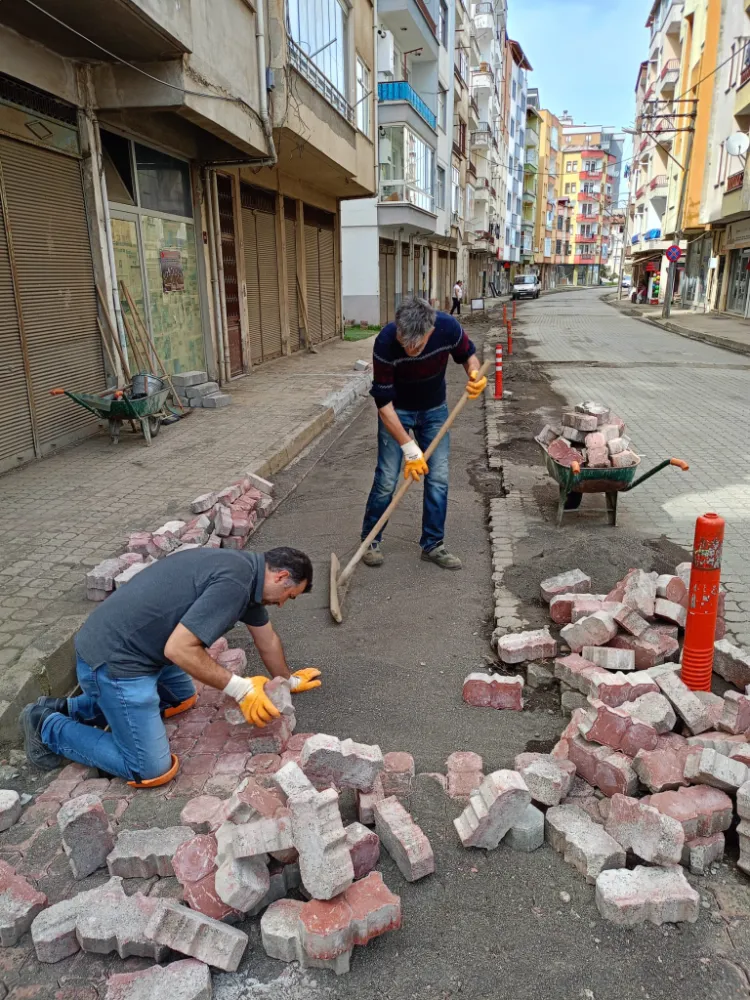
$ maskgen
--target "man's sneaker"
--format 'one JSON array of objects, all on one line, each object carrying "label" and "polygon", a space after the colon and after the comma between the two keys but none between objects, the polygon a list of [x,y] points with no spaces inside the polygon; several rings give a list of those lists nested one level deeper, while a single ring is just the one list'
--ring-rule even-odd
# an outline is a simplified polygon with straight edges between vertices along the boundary
[{"label": "man's sneaker", "polygon": [[453,570],[458,570],[462,569],[462,564],[460,559],[456,556],[448,552],[443,543],[428,551],[423,551],[421,557],[422,561],[430,561],[442,568]]},{"label": "man's sneaker", "polygon": [[43,696],[38,698],[35,704],[42,707],[51,709],[52,712],[56,712],[68,716],[68,700],[65,698],[56,698]]},{"label": "man's sneaker", "polygon": [[49,715],[54,714],[54,710],[47,706],[34,703],[26,706],[22,711],[19,720],[24,739],[24,746],[27,758],[34,765],[44,770],[53,770],[62,765],[63,758],[50,750],[41,739],[41,732],[43,724]]},{"label": "man's sneaker", "polygon": [[384,561],[384,556],[379,542],[373,542],[367,550],[362,558],[364,564],[371,567],[378,567],[382,565]]}]

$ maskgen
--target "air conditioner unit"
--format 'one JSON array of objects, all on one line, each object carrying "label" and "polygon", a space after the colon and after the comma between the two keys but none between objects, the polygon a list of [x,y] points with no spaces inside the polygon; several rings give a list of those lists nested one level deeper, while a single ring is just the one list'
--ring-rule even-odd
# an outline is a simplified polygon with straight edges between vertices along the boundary
[{"label": "air conditioner unit", "polygon": [[393,34],[389,31],[384,31],[382,36],[379,31],[377,38],[377,72],[390,75],[391,79],[394,75],[395,69],[395,47]]}]

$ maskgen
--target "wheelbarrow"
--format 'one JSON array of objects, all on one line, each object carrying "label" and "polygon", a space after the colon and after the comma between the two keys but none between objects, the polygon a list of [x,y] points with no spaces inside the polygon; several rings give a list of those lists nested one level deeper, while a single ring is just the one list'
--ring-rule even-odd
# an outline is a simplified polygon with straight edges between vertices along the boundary
[{"label": "wheelbarrow", "polygon": [[134,429],[137,421],[140,425],[146,444],[150,446],[152,438],[158,435],[163,419],[170,416],[164,406],[171,389],[167,387],[142,395],[129,395],[131,388],[118,390],[112,389],[99,393],[74,392],[61,388],[51,389],[50,394],[54,396],[65,395],[100,419],[108,421],[110,437],[113,444],[118,444],[121,426],[124,421],[130,421]]},{"label": "wheelbarrow", "polygon": [[542,450],[547,470],[559,487],[559,498],[556,524],[561,526],[565,512],[579,509],[584,493],[602,493],[605,497],[609,524],[615,526],[617,519],[617,505],[619,493],[630,491],[655,475],[668,466],[674,466],[686,472],[690,466],[679,458],[667,458],[639,477],[635,478],[640,457],[634,466],[622,468],[582,468],[579,463],[573,462],[570,467],[561,465],[552,458],[542,444],[538,442]]}]

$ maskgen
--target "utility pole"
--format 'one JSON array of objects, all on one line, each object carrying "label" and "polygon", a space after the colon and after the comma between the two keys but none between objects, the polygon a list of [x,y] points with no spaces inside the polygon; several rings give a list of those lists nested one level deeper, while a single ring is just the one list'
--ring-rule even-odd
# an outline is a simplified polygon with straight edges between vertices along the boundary
[{"label": "utility pole", "polygon": [[[682,236],[684,217],[685,199],[688,175],[691,164],[692,148],[695,129],[696,109],[690,116],[692,123],[689,129],[687,149],[683,162],[684,163],[677,217],[677,231],[675,237],[678,244]],[[662,318],[669,318],[671,314],[671,305],[675,282],[677,265],[677,261],[670,261],[667,280],[667,286],[662,311]]]}]

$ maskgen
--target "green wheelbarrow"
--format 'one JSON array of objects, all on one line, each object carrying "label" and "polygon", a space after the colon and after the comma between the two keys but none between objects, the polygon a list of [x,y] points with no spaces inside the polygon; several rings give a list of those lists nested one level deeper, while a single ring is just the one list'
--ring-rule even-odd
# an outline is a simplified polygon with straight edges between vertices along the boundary
[{"label": "green wheelbarrow", "polygon": [[680,458],[667,458],[639,477],[635,478],[640,459],[635,466],[623,468],[582,468],[576,461],[569,467],[561,465],[552,458],[542,444],[538,442],[542,450],[547,470],[559,487],[559,498],[556,524],[561,526],[565,512],[579,509],[584,493],[601,493],[605,496],[609,525],[616,526],[617,514],[617,502],[619,493],[630,491],[670,465],[687,472],[690,466]]},{"label": "green wheelbarrow", "polygon": [[135,430],[136,421],[140,425],[146,444],[150,445],[152,440],[159,432],[162,420],[169,415],[165,407],[170,390],[168,387],[133,398],[125,394],[130,390],[111,389],[101,393],[74,392],[61,388],[50,389],[50,394],[54,396],[65,395],[100,419],[108,421],[111,441],[116,445],[119,441],[120,430],[123,421],[129,421]]}]

